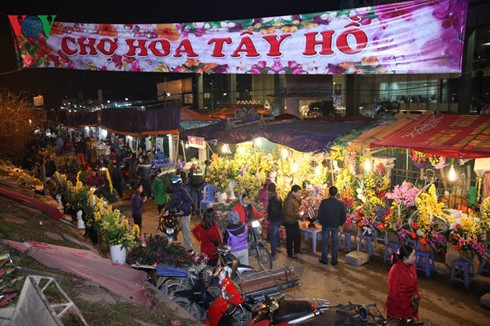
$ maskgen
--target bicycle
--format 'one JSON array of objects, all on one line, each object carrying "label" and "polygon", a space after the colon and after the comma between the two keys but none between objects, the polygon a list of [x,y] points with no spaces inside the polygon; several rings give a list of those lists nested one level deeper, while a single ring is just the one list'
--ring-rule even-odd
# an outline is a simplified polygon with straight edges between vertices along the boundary
[{"label": "bicycle", "polygon": [[249,256],[255,257],[257,259],[259,266],[263,271],[272,269],[273,263],[272,259],[271,254],[267,248],[261,237],[262,229],[261,222],[255,219],[250,222],[251,227],[249,229]]}]

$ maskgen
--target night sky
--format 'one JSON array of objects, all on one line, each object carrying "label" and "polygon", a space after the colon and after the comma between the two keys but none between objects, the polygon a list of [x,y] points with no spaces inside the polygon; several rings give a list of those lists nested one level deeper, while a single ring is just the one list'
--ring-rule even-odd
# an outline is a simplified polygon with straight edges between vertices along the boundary
[{"label": "night sky", "polygon": [[[18,14],[26,15],[57,14],[56,21],[96,23],[165,23],[207,21],[247,18],[253,18],[326,11],[338,9],[340,1],[323,0],[269,1],[249,0],[245,1],[221,0],[173,0],[125,2],[119,1],[53,1],[18,0],[18,1],[0,1],[0,88],[11,88],[18,92],[24,91],[28,95],[44,94],[46,104],[59,104],[59,100],[65,96],[77,97],[78,91],[83,91],[85,98],[96,98],[97,89],[103,88],[115,94],[126,93],[133,98],[156,98],[156,82],[177,78],[180,75],[157,73],[107,72],[80,71],[60,69],[28,69],[15,72],[17,68],[13,42],[7,15]],[[361,6],[365,4],[359,1],[342,1],[348,5]]]}]

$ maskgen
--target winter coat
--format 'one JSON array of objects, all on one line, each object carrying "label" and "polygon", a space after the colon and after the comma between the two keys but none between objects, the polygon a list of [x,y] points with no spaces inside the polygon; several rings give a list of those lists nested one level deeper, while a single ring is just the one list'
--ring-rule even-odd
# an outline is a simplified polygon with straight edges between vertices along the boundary
[{"label": "winter coat", "polygon": [[250,219],[254,219],[262,217],[263,215],[256,210],[254,206],[250,203],[247,207],[244,207],[242,203],[238,202],[233,208],[234,211],[235,209],[238,213],[240,218],[240,222],[245,223],[249,223]]},{"label": "winter coat", "polygon": [[268,220],[271,222],[282,221],[283,219],[283,207],[282,200],[278,197],[276,193],[271,193],[271,195],[268,201]]},{"label": "winter coat", "polygon": [[300,217],[299,210],[300,205],[300,201],[294,197],[293,193],[289,192],[285,200],[284,201],[283,208],[283,212],[284,222],[290,224],[292,224],[297,223]]},{"label": "winter coat", "polygon": [[[388,277],[388,295],[386,303],[387,313],[387,318],[397,317],[398,318],[412,318],[413,314],[412,301],[412,297],[416,296],[420,297],[418,290],[418,280],[415,265],[411,264],[407,264],[401,260],[399,260],[390,269]],[[415,317],[418,317],[416,313]]]},{"label": "winter coat", "polygon": [[219,245],[222,242],[218,227],[215,225],[211,226],[209,229],[205,229],[202,224],[198,224],[192,231],[192,232],[195,237],[200,243],[201,253],[205,253],[209,259],[213,259],[217,258],[217,249]]},{"label": "winter coat", "polygon": [[194,188],[200,188],[204,183],[204,172],[200,169],[202,168],[196,167],[198,168],[191,168],[189,171],[189,185]]},{"label": "winter coat", "polygon": [[174,208],[178,210],[182,210],[185,216],[191,215],[191,209],[193,202],[190,195],[189,194],[184,188],[182,184],[179,184],[170,199],[170,201],[165,210],[169,210]]},{"label": "winter coat", "polygon": [[269,210],[268,209],[269,194],[267,188],[268,187],[262,187],[258,192],[258,199],[262,204],[265,211]]},{"label": "winter coat", "polygon": [[335,228],[340,226],[344,224],[346,220],[346,208],[344,203],[340,200],[334,197],[330,197],[321,201],[318,213],[318,218],[319,222],[323,227],[328,228]]},{"label": "winter coat", "polygon": [[240,222],[237,224],[228,225],[224,232],[224,242],[228,244],[231,248],[231,252],[235,252],[249,248],[248,247],[248,226]]},{"label": "winter coat", "polygon": [[141,191],[140,193],[137,189],[133,194],[131,200],[131,205],[132,213],[135,214],[142,214],[143,210],[143,206],[144,202],[143,198],[141,196]]},{"label": "winter coat", "polygon": [[160,178],[156,177],[153,182],[153,193],[155,197],[155,203],[158,205],[164,205],[168,203],[169,201],[169,197],[170,197],[166,190],[170,183],[163,179],[165,178]]}]

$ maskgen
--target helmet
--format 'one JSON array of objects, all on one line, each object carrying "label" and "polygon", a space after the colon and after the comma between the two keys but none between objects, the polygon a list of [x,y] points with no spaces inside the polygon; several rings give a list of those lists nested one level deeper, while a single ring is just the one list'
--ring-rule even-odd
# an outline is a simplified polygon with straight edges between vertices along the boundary
[{"label": "helmet", "polygon": [[171,179],[171,183],[175,185],[176,184],[178,184],[182,182],[182,179],[179,177],[174,177],[172,178]]}]

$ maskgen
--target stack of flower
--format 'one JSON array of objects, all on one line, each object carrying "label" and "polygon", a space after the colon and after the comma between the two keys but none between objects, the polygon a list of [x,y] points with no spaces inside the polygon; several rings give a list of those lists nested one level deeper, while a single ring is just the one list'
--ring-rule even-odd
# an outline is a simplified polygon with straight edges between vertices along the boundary
[{"label": "stack of flower", "polygon": [[449,242],[454,245],[455,250],[464,251],[464,256],[471,260],[475,255],[488,261],[489,258],[487,250],[488,242],[484,240],[485,227],[486,221],[483,221],[475,216],[463,214],[460,224],[456,224],[449,234]]},{"label": "stack of flower", "polygon": [[444,203],[438,202],[435,185],[431,184],[428,189],[427,193],[421,193],[415,200],[417,208],[417,214],[412,215],[408,222],[408,231],[411,237],[412,238],[417,240],[422,244],[429,243],[434,250],[438,251],[446,247],[447,241],[447,237],[446,233],[448,229],[449,224],[453,222],[453,218],[443,211]]},{"label": "stack of flower", "polygon": [[66,199],[67,194],[68,190],[68,183],[66,175],[58,172],[54,172],[56,173],[53,176],[53,190],[56,195],[60,195]]},{"label": "stack of flower", "polygon": [[227,182],[224,176],[225,165],[225,161],[220,157],[216,154],[212,154],[212,161],[209,167],[206,172],[205,182],[209,184],[211,183],[215,185],[219,190],[223,190],[227,186]]},{"label": "stack of flower", "polygon": [[362,233],[370,235],[376,230],[385,231],[385,226],[383,219],[386,213],[386,204],[384,200],[386,195],[386,190],[389,185],[389,180],[383,175],[371,172],[364,175],[363,179],[359,182],[359,186],[356,190],[357,193],[358,205],[355,212],[356,216],[354,223],[360,228]]},{"label": "stack of flower", "polygon": [[140,232],[138,226],[134,225],[132,230],[127,219],[118,209],[112,209],[112,205],[105,209],[99,201],[94,210],[94,221],[96,221],[97,230],[108,244],[112,246],[116,245],[120,245],[124,248],[128,248],[135,245]]},{"label": "stack of flower", "polygon": [[412,157],[411,155],[412,161],[413,163],[416,167],[421,169],[426,167],[427,162],[428,158],[427,154],[423,153],[424,152],[419,152],[415,150],[412,150]]},{"label": "stack of flower", "polygon": [[189,253],[186,250],[182,245],[174,242],[170,244],[168,242],[168,237],[164,235],[151,235],[148,237],[143,239],[130,250],[127,256],[127,260],[129,264],[137,263],[145,265],[162,264],[180,267],[192,266],[194,263],[193,256]]},{"label": "stack of flower", "polygon": [[419,189],[409,182],[405,181],[400,185],[396,185],[393,190],[393,192],[386,193],[386,198],[393,200],[384,220],[387,229],[396,233],[403,229],[407,224],[410,216],[416,211],[415,202]]},{"label": "stack of flower", "polygon": [[308,219],[312,224],[318,217],[318,211],[321,201],[325,198],[322,196],[323,190],[321,187],[315,188],[311,186],[305,190],[305,194],[302,198],[301,203],[299,210],[301,215],[302,215],[303,219]]}]

